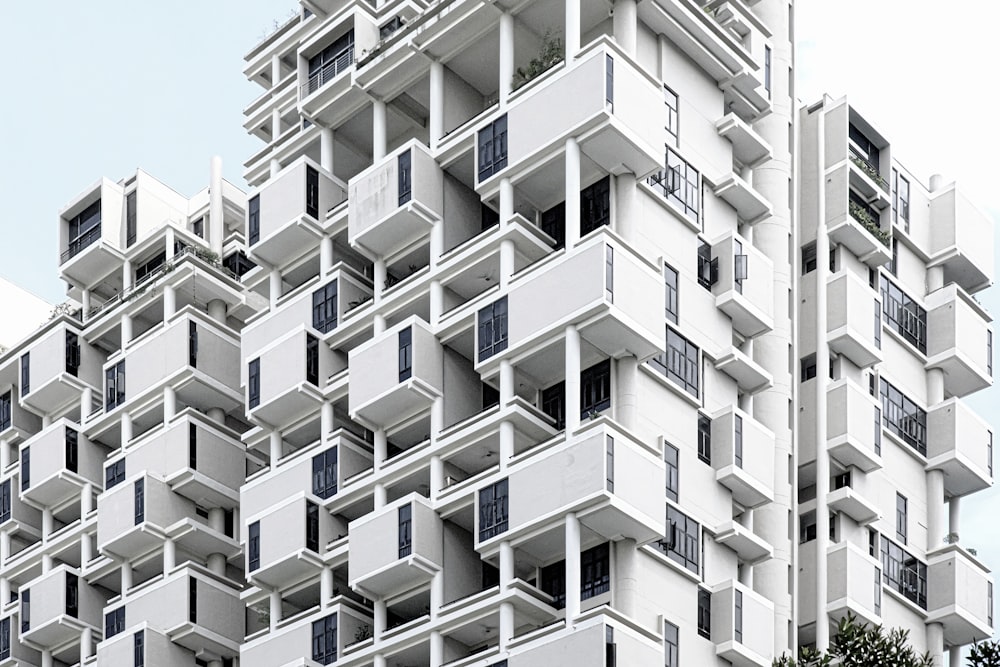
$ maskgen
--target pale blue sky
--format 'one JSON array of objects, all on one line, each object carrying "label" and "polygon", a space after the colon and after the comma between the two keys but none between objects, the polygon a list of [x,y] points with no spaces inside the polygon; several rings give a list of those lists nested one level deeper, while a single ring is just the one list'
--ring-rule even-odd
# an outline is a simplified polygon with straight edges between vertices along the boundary
[{"label": "pale blue sky", "polygon": [[[169,2],[102,0],[40,4],[0,0],[0,61],[6,65],[0,108],[0,199],[6,203],[0,221],[0,273],[51,302],[63,300],[63,286],[57,278],[56,213],[61,206],[102,175],[117,181],[140,167],[187,196],[207,185],[210,155],[221,154],[226,178],[243,187],[242,162],[261,146],[242,130],[242,108],[261,92],[242,77],[242,56],[297,5],[291,0],[176,0]],[[836,97],[846,92],[859,110],[893,143],[894,154],[925,180],[935,171],[958,180],[995,219],[1000,211],[996,158],[1000,153],[1000,137],[991,124],[999,94],[987,67],[999,62],[995,32],[1000,7],[987,0],[973,0],[960,6],[926,0],[842,0],[838,3],[809,0],[797,3],[798,96],[812,102],[825,90]],[[995,530],[1000,493],[993,489],[964,501],[962,537],[994,568],[1000,567],[1000,531]],[[970,403],[1000,431],[996,389],[973,396]],[[992,313],[1000,313],[1000,289],[979,296]],[[858,29],[862,23],[880,27],[876,30]]]}]

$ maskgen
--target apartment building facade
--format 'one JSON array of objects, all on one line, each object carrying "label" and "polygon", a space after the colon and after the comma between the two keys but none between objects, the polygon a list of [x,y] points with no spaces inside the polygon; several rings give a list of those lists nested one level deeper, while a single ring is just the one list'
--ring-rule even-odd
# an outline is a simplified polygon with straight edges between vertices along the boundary
[{"label": "apartment building facade", "polygon": [[992,484],[992,433],[961,399],[992,384],[991,319],[972,295],[992,283],[992,223],[940,178],[923,185],[894,159],[888,141],[842,99],[798,109],[792,85],[792,8],[789,2],[621,0],[302,1],[301,11],[247,54],[244,74],[263,91],[245,110],[245,129],[266,144],[245,163],[246,194],[225,181],[213,160],[209,188],[187,199],[146,175],[94,184],[60,212],[60,273],[80,311],[58,316],[0,358],[0,665],[528,667],[542,664],[767,666],[801,644],[826,645],[832,625],[846,614],[909,629],[915,646],[939,656],[992,633],[992,577],[959,537],[959,499]]}]

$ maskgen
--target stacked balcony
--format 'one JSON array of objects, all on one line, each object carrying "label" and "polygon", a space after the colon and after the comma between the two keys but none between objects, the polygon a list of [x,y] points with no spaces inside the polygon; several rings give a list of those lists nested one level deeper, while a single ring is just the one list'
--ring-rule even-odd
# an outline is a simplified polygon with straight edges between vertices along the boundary
[{"label": "stacked balcony", "polygon": [[715,643],[716,655],[726,660],[736,667],[769,667],[773,658],[774,608],[772,603],[749,588],[731,579],[713,588],[711,596],[711,639]]},{"label": "stacked balcony", "polygon": [[376,19],[363,5],[354,5],[346,11],[339,11],[327,18],[300,46],[298,51],[299,109],[300,114],[323,126],[336,127],[342,124],[370,104],[370,99],[354,81],[355,64],[358,57],[370,51],[379,40],[379,27]]},{"label": "stacked balcony", "polygon": [[20,638],[23,643],[39,650],[48,650],[59,654],[75,646],[77,659],[81,635],[85,628],[91,628],[94,637],[100,637],[102,625],[102,611],[105,601],[100,592],[83,581],[79,571],[66,565],[61,565],[22,586],[20,590]]},{"label": "stacked balcony", "polygon": [[[882,570],[877,558],[850,542],[844,541],[829,545],[827,552],[827,615],[830,621],[835,623],[851,614],[864,622],[875,625],[881,622],[882,604]],[[815,591],[814,572],[806,570],[800,583],[800,608],[802,612],[801,624],[815,623],[815,605],[809,602]],[[803,563],[816,562],[816,540],[800,545],[800,558]]]},{"label": "stacked balcony", "polygon": [[730,112],[716,123],[716,128],[720,136],[728,139],[732,145],[734,160],[744,167],[755,168],[772,157],[772,148],[749,124],[745,122],[734,112]]},{"label": "stacked balcony", "polygon": [[875,487],[877,482],[868,478],[864,473],[850,468],[836,477],[827,498],[827,503],[831,511],[840,513],[850,518],[860,525],[868,525],[878,520],[881,516],[875,501],[877,497]]},{"label": "stacked balcony", "polygon": [[[99,665],[125,665],[134,664],[137,655],[141,654],[143,667],[174,667],[190,664],[191,654],[180,646],[172,642],[169,636],[161,630],[152,628],[147,621],[137,627],[133,626],[126,632],[122,632],[100,643],[97,649],[97,661]],[[141,633],[141,644],[137,637]]]},{"label": "stacked balcony", "polygon": [[951,545],[928,555],[927,578],[927,623],[943,623],[945,644],[955,646],[969,644],[993,636],[993,581],[988,569],[969,553],[957,545]]},{"label": "stacked balcony", "polygon": [[734,330],[747,339],[773,330],[773,263],[753,245],[734,232],[729,232],[712,245],[712,256],[718,260],[718,279],[713,288],[717,307],[732,319]]},{"label": "stacked balcony", "polygon": [[733,405],[713,415],[711,426],[711,460],[716,472],[716,480],[732,492],[733,501],[744,508],[754,508],[773,500],[774,468],[773,462],[774,434],[750,416]]},{"label": "stacked balcony", "polygon": [[970,297],[959,285],[952,283],[928,295],[926,299],[927,327],[930,334],[927,338],[927,368],[938,368],[944,370],[945,393],[949,396],[964,396],[992,385],[992,337],[991,318],[979,303]]},{"label": "stacked balcony", "polygon": [[103,466],[105,451],[82,434],[73,422],[61,419],[20,445],[21,479],[26,481],[21,486],[21,498],[39,508],[58,509],[68,503],[78,501],[82,490],[89,484],[99,490],[103,484]]},{"label": "stacked balcony", "polygon": [[927,469],[944,471],[945,494],[949,496],[959,497],[989,488],[993,481],[993,435],[988,424],[962,401],[955,397],[931,407],[927,417],[928,432]]},{"label": "stacked balcony", "polygon": [[881,318],[882,306],[880,300],[874,297],[869,286],[847,270],[833,274],[827,281],[827,338],[831,351],[846,357],[862,369],[878,363],[882,359],[881,344],[882,327]]},{"label": "stacked balcony", "polygon": [[81,393],[88,388],[99,394],[101,384],[101,363],[104,357],[88,344],[80,342],[80,329],[64,320],[52,327],[28,346],[24,354],[28,355],[29,390],[22,386],[21,401],[24,406],[40,414],[53,414],[78,407]]},{"label": "stacked balcony", "polygon": [[[866,473],[882,467],[881,449],[882,419],[880,403],[865,390],[848,378],[843,378],[829,383],[826,396],[827,408],[827,451],[834,460],[844,467],[855,467]],[[800,436],[800,459],[802,464],[812,463],[817,455],[814,430],[804,429]],[[801,398],[802,411],[806,415],[815,415],[815,391],[802,391]]]},{"label": "stacked balcony", "polygon": [[329,543],[347,535],[347,523],[321,508],[301,491],[289,496],[287,489],[284,497],[273,502],[262,513],[251,515],[244,514],[245,522],[244,530],[247,579],[258,586],[273,588],[287,587],[317,574],[324,564],[323,556]]},{"label": "stacked balcony", "polygon": [[290,423],[318,409],[323,399],[322,387],[334,368],[333,352],[299,323],[295,330],[277,340],[270,341],[265,348],[253,352],[257,366],[256,405],[251,394],[253,386],[248,377],[248,412],[255,420],[269,424]]},{"label": "stacked balcony", "polygon": [[[373,619],[371,610],[343,597],[338,597],[328,606],[303,616],[299,615],[281,623],[274,629],[250,636],[240,648],[240,663],[247,665],[282,665],[287,663],[289,656],[311,656],[313,660],[303,657],[301,662],[306,665],[331,664],[343,657],[346,648],[357,641],[358,636],[371,636]],[[323,638],[321,646],[314,643],[318,633]]]},{"label": "stacked balcony", "polygon": [[928,266],[943,266],[945,284],[954,282],[968,292],[973,293],[990,285],[993,279],[994,251],[992,240],[994,236],[992,219],[973,205],[968,199],[952,184],[932,193],[930,207],[930,237],[929,252],[931,259]]},{"label": "stacked balcony", "polygon": [[60,272],[67,278],[79,284],[88,285],[95,283],[110,272],[110,267],[118,266],[122,258],[121,250],[125,245],[121,232],[121,213],[124,209],[125,199],[122,188],[107,179],[103,179],[86,194],[60,212]]}]

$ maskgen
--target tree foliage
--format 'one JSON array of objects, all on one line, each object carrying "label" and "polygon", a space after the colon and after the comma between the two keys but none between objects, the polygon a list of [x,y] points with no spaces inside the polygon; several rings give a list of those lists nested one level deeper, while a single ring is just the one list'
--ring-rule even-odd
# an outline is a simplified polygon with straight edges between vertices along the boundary
[{"label": "tree foliage", "polygon": [[[831,640],[829,649],[825,654],[808,648],[802,649],[797,661],[785,654],[773,662],[773,667],[828,667],[836,660],[838,665],[845,667],[882,667],[890,665],[894,667],[934,667],[929,653],[918,655],[908,641],[908,631],[900,628],[887,629],[880,625],[876,626],[860,623],[851,613],[839,622],[836,634]],[[981,663],[973,667],[1000,667],[1000,663]]]},{"label": "tree foliage", "polygon": [[976,643],[972,648],[968,660],[969,667],[1000,667],[1000,642],[995,640]]}]

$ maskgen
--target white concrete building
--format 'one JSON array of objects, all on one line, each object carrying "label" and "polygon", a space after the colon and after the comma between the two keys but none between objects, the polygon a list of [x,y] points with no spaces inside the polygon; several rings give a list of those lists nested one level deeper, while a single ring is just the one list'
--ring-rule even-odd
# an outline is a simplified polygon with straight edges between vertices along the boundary
[{"label": "white concrete building", "polygon": [[992,283],[992,223],[938,177],[924,185],[891,157],[889,142],[842,99],[798,109],[792,88],[791,4],[780,0],[710,2],[682,0],[302,1],[301,12],[247,54],[245,75],[264,90],[245,110],[245,128],[267,144],[246,162],[247,195],[225,181],[213,161],[209,187],[188,200],[141,172],[124,182],[98,181],[60,212],[60,273],[82,310],[53,320],[0,359],[0,665],[466,667],[768,665],[803,644],[827,645],[832,625],[849,611],[866,621],[909,628],[915,647],[957,664],[958,648],[992,633],[992,577],[959,538],[959,498],[992,484],[992,433],[961,398],[992,383],[991,319],[971,295]]}]

